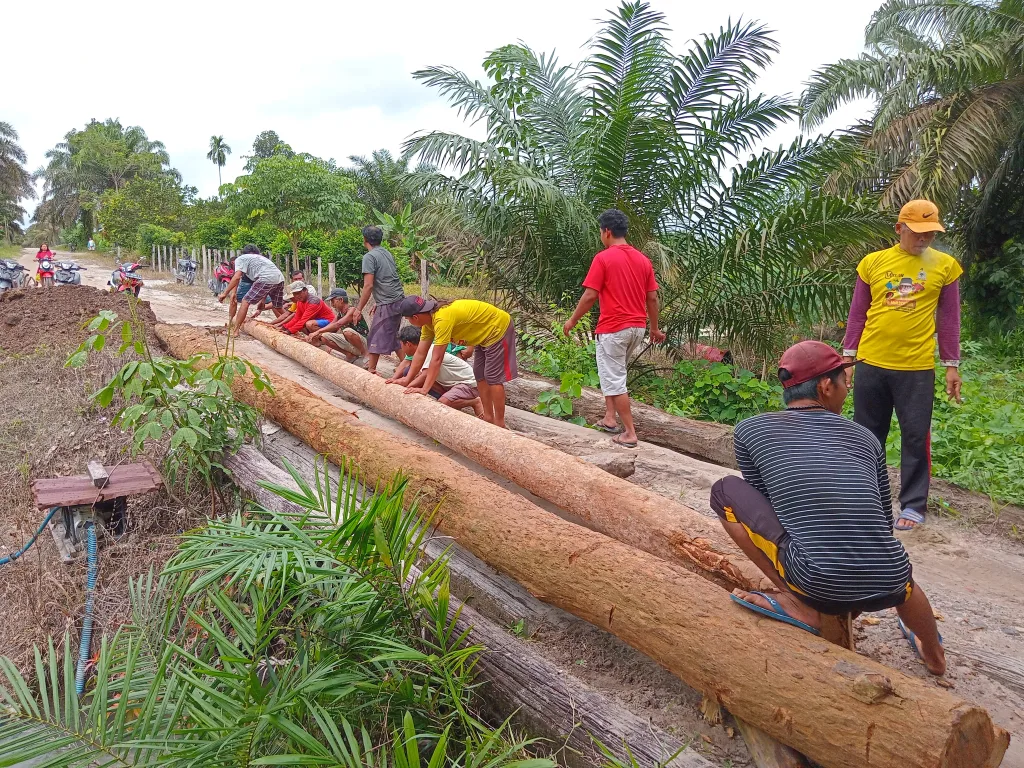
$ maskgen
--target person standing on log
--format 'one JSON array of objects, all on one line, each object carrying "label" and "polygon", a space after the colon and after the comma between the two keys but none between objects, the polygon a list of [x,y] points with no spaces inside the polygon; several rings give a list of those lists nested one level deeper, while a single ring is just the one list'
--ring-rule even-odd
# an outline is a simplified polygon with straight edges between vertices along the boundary
[{"label": "person standing on log", "polygon": [[894,534],[890,489],[884,450],[869,429],[840,416],[848,391],[845,373],[854,362],[845,362],[832,347],[817,341],[803,341],[789,348],[780,359],[778,374],[783,386],[784,411],[760,414],[737,424],[734,434],[735,453],[742,477],[728,476],[712,485],[711,504],[731,538],[779,590],[773,593],[733,590],[732,599],[747,609],[819,635],[822,614],[842,615],[896,608],[901,631],[932,674],[944,675],[945,657],[932,609],[923,589],[914,582],[908,554]]},{"label": "person standing on log", "polygon": [[382,247],[383,230],[376,226],[363,227],[364,245],[367,251],[362,260],[363,286],[356,309],[357,319],[361,316],[372,293],[375,304],[372,314],[368,338],[368,372],[375,374],[380,355],[388,355],[398,352],[401,347],[398,336],[402,318],[399,308],[405,296],[394,257],[386,248]]},{"label": "person standing on log", "polygon": [[[850,361],[857,357],[853,420],[869,429],[885,448],[894,410],[901,430],[901,454],[900,513],[896,522],[896,530],[907,531],[925,522],[930,482],[930,430],[934,397],[936,331],[940,364],[945,367],[946,391],[949,398],[961,402],[959,278],[964,271],[954,257],[931,248],[937,233],[944,232],[936,205],[928,200],[913,200],[901,208],[896,229],[901,241],[889,249],[871,253],[858,264],[856,282],[843,345],[845,360]],[[853,386],[853,368],[847,371],[847,385]]]},{"label": "person standing on log", "polygon": [[[601,431],[616,435],[612,442],[630,449],[638,444],[627,387],[627,368],[644,341],[648,318],[651,324],[650,337],[653,342],[664,342],[665,334],[658,328],[659,310],[657,295],[658,286],[651,262],[645,255],[627,243],[628,219],[622,211],[608,208],[599,218],[600,238],[606,248],[595,256],[583,284],[585,290],[574,312],[564,325],[563,331],[567,337],[582,317],[590,311],[596,301],[600,301],[600,315],[596,330],[596,360],[602,393],[605,397],[606,413],[594,426]],[[618,425],[616,414],[622,423],[622,429]]]},{"label": "person standing on log", "polygon": [[236,290],[243,276],[252,281],[251,287],[242,299],[231,324],[236,332],[245,320],[250,304],[261,304],[269,297],[275,317],[284,313],[284,275],[271,260],[261,255],[257,246],[252,243],[243,247],[242,254],[235,259],[235,272],[227,286],[218,298],[221,303]]},{"label": "person standing on log", "polygon": [[[413,296],[403,300],[400,312],[416,327],[421,329],[419,345],[406,375],[387,381],[407,386],[406,393],[429,394],[438,378],[448,343],[455,341],[458,345],[474,346],[473,371],[483,410],[482,419],[505,429],[506,383],[518,377],[516,354],[516,333],[510,314],[486,302],[465,299],[449,302]],[[433,349],[425,381],[418,387],[410,386],[422,369],[429,349]]]}]

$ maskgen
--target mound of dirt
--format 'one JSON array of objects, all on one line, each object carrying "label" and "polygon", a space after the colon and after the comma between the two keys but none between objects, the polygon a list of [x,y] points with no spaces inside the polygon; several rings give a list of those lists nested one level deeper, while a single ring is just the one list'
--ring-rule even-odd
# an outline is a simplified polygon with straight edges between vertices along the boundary
[{"label": "mound of dirt", "polygon": [[[54,289],[28,289],[9,291],[0,294],[0,349],[14,353],[28,352],[42,346],[49,346],[62,349],[76,347],[89,335],[84,326],[103,309],[115,311],[121,319],[129,318],[128,295],[117,294],[87,286],[62,286]],[[142,300],[137,307],[138,316],[151,328],[158,321],[148,302]]]}]

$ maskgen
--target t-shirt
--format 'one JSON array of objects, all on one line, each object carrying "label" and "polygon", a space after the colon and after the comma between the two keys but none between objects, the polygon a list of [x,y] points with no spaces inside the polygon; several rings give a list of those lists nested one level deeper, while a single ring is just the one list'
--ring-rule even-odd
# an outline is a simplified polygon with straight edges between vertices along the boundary
[{"label": "t-shirt", "polygon": [[[467,384],[476,387],[476,380],[472,366],[464,360],[446,352],[443,358],[436,382],[440,386],[449,389],[459,384]],[[433,355],[434,346],[431,346],[428,351],[421,370],[426,370],[430,363]]]},{"label": "t-shirt", "polygon": [[598,291],[600,315],[595,332],[599,334],[613,333],[631,327],[646,327],[647,319],[646,297],[649,292],[658,290],[658,286],[650,260],[641,252],[627,244],[616,244],[598,253],[593,260],[582,286]]},{"label": "t-shirt", "polygon": [[272,285],[276,285],[284,282],[284,276],[280,269],[269,259],[259,254],[243,254],[235,259],[235,270],[241,272],[252,281]]},{"label": "t-shirt", "polygon": [[942,287],[959,279],[963,272],[961,265],[951,256],[929,247],[920,257],[907,253],[898,244],[890,248],[869,254],[862,259],[857,268],[858,275],[870,288],[871,300],[863,333],[858,344],[857,357],[872,365],[893,370],[931,370],[935,363],[935,314]]},{"label": "t-shirt", "polygon": [[308,301],[295,303],[294,318],[284,324],[284,328],[291,333],[297,333],[301,331],[306,323],[312,320],[323,320],[332,321],[336,319],[336,313],[324,300],[314,297],[308,297]]},{"label": "t-shirt", "polygon": [[433,341],[435,345],[447,344],[452,342],[464,346],[489,346],[501,340],[508,328],[511,318],[508,313],[488,303],[476,300],[460,299],[433,312],[432,323],[421,328],[421,340]]},{"label": "t-shirt", "polygon": [[404,298],[404,291],[393,255],[385,248],[377,246],[366,253],[363,257],[361,270],[363,274],[372,273],[374,277],[372,292],[375,302],[382,305],[394,303]]},{"label": "t-shirt", "polygon": [[740,422],[734,430],[735,455],[744,479],[768,498],[790,540],[780,556],[786,580],[815,599],[832,602],[854,602],[891,595],[905,588],[910,572],[909,557],[893,533],[892,502],[884,451],[875,437],[864,427],[831,412],[811,410],[764,413]]}]

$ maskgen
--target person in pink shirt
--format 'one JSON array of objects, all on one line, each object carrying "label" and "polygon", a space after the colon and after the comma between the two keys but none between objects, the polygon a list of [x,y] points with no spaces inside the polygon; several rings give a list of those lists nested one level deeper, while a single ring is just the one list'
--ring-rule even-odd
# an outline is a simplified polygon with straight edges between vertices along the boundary
[{"label": "person in pink shirt", "polygon": [[[643,342],[649,317],[651,342],[665,341],[665,334],[658,328],[659,310],[657,295],[658,287],[651,260],[627,243],[628,219],[624,213],[616,209],[608,209],[599,217],[600,237],[606,248],[595,256],[583,284],[585,290],[575,310],[562,329],[567,336],[584,315],[599,301],[600,313],[596,330],[596,359],[601,388],[606,400],[606,415],[594,425],[597,429],[617,435],[612,441],[621,447],[636,447],[638,439],[631,413],[627,384],[627,368]],[[623,424],[619,429],[616,414]]]}]

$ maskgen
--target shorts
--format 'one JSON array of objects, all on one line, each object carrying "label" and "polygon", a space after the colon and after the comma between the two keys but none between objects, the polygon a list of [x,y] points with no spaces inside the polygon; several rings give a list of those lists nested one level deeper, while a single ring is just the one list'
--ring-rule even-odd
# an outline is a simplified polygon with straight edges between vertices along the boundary
[{"label": "shorts", "polygon": [[250,305],[256,304],[269,297],[273,308],[278,309],[283,308],[284,302],[283,292],[284,286],[283,281],[276,284],[271,284],[255,281],[248,292],[244,296],[243,300],[248,301]]},{"label": "shorts", "polygon": [[596,359],[601,391],[607,398],[627,393],[627,367],[643,342],[646,332],[646,327],[628,327],[612,333],[598,334],[596,338]]},{"label": "shorts", "polygon": [[324,319],[318,319],[314,321],[318,328],[325,328],[331,321]]},{"label": "shorts", "polygon": [[239,282],[236,291],[236,302],[241,303],[252,286],[252,281],[244,279]]},{"label": "shorts", "polygon": [[740,477],[728,476],[714,483],[711,493],[710,506],[723,521],[741,524],[756,547],[766,555],[779,575],[802,602],[824,614],[833,615],[878,611],[903,605],[910,596],[913,587],[912,570],[904,589],[894,593],[859,601],[843,602],[821,600],[808,595],[786,578],[784,560],[790,537],[783,527],[768,499],[759,491]]},{"label": "shorts", "polygon": [[[345,336],[342,330],[337,332],[328,332],[321,335],[323,339],[331,342],[343,351],[356,356],[360,356],[364,353],[355,347]],[[362,341],[365,349],[366,339],[356,331],[350,329],[346,329],[353,333],[356,333]]]},{"label": "shorts", "polygon": [[473,400],[479,398],[479,392],[477,388],[468,384],[457,384],[449,389],[443,394],[439,396],[440,402],[447,404],[454,401],[464,401]]},{"label": "shorts", "polygon": [[400,312],[401,300],[388,304],[377,304],[373,312],[372,319],[367,338],[368,352],[372,354],[391,354],[401,349],[398,334],[403,317]]},{"label": "shorts", "polygon": [[518,377],[516,354],[516,334],[513,323],[510,318],[508,327],[502,338],[489,346],[476,346],[473,356],[473,369],[475,378],[478,383],[482,381],[494,385],[503,384]]}]

